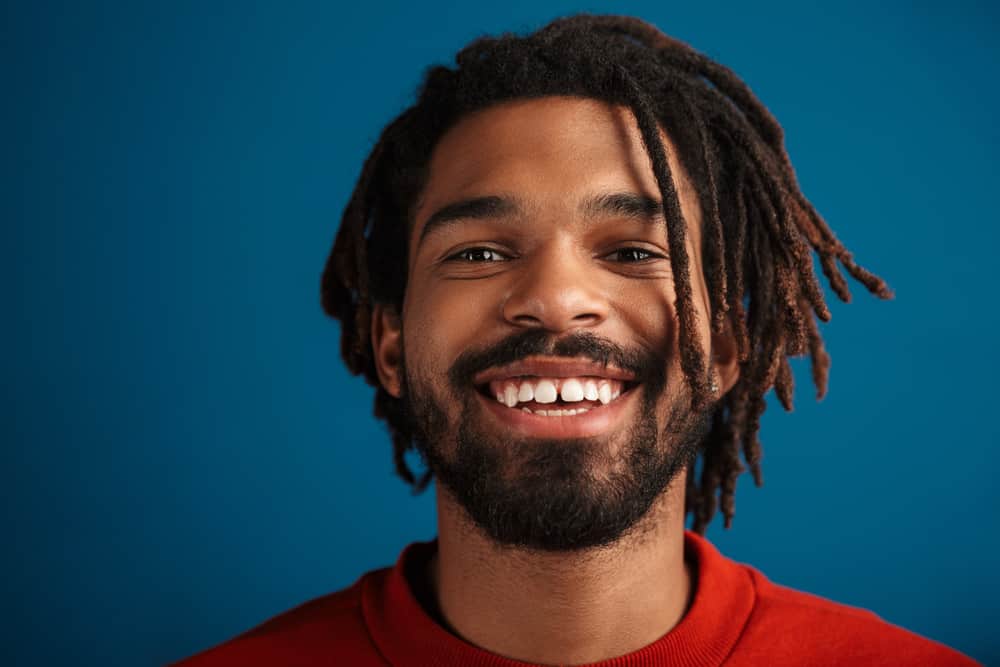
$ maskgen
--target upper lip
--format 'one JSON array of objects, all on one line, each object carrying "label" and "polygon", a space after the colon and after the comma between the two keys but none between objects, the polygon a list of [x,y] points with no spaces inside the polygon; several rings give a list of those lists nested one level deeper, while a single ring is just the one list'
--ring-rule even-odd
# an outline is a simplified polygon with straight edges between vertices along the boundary
[{"label": "upper lip", "polygon": [[635,380],[635,374],[611,365],[605,365],[595,361],[575,358],[533,357],[502,366],[490,368],[475,375],[472,384],[481,385],[496,380],[520,376],[559,377],[574,377],[593,376],[619,380],[627,382]]}]

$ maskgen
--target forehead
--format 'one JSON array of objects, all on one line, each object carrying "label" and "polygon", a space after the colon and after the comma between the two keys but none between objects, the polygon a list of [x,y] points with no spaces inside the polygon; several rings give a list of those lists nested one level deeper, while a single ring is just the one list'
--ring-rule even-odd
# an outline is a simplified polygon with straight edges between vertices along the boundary
[{"label": "forehead", "polygon": [[[440,207],[464,198],[497,195],[513,196],[539,212],[575,208],[579,202],[602,192],[632,192],[659,200],[660,195],[650,161],[634,118],[629,109],[592,99],[567,97],[548,97],[508,102],[473,113],[463,118],[442,137],[432,153],[426,186],[415,208],[413,238],[418,238],[427,218]],[[672,142],[661,128],[661,138],[667,150],[674,181],[686,218],[696,215],[697,206],[690,181],[676,157]]]}]

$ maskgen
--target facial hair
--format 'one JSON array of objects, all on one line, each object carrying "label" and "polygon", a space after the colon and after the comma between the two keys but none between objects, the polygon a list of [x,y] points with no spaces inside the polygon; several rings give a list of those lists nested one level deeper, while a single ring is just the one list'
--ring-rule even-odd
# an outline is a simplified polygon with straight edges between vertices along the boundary
[{"label": "facial hair", "polygon": [[[460,406],[458,424],[451,425],[442,402],[436,399],[429,382],[413,375],[404,360],[403,400],[417,449],[440,484],[452,495],[474,525],[498,545],[554,552],[578,551],[610,545],[635,531],[654,503],[680,472],[692,464],[710,422],[711,413],[693,414],[690,410],[690,391],[682,390],[669,402],[661,423],[656,409],[666,386],[666,361],[661,355],[638,349],[629,349],[585,331],[556,340],[546,331],[530,330],[510,337],[484,349],[467,351],[457,359],[448,373],[449,404]],[[516,361],[532,355],[589,359],[605,365],[611,364],[634,374],[642,393],[638,420],[624,432],[602,437],[567,439],[518,438],[503,436],[479,423],[473,376],[480,371]],[[623,442],[609,443],[609,437]]]}]

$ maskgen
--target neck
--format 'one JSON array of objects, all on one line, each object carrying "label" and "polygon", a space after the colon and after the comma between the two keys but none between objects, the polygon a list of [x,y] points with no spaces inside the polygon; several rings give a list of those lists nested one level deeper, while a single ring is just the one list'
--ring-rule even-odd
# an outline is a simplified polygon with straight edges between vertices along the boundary
[{"label": "neck", "polygon": [[595,662],[637,651],[670,631],[683,617],[693,592],[690,574],[684,560],[684,476],[683,472],[658,500],[637,529],[611,546],[578,552],[554,553],[499,547],[472,525],[450,495],[438,485],[439,550],[429,571],[442,616],[452,632],[478,647],[512,659],[543,664],[577,664]]}]

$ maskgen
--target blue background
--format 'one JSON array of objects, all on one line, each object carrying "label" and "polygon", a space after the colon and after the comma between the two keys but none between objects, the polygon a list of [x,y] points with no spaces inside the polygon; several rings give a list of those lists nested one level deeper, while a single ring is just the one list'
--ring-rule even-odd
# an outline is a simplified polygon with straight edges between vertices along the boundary
[{"label": "blue background", "polygon": [[880,303],[853,282],[854,304],[833,303],[833,321],[823,329],[833,360],[830,396],[815,404],[805,363],[797,363],[797,411],[787,416],[773,400],[763,422],[765,488],[741,478],[734,529],[713,525],[708,536],[730,557],[753,564],[780,583],[874,610],[886,619],[955,647],[987,663],[1000,664],[994,626],[1000,615],[995,484],[999,435],[993,390],[998,372],[996,279],[997,15],[987,4],[949,2],[932,11],[901,2],[804,7],[801,3],[506,2],[502,10],[449,2],[337,5],[333,3],[4,3],[2,11],[2,253],[2,442],[5,632],[0,659],[5,664],[135,665],[164,663],[206,648],[312,597],[346,586],[366,570],[392,563],[405,543],[434,536],[433,493],[416,498],[393,476],[388,437],[370,415],[372,391],[340,365],[338,328],[319,308],[319,274],[360,165],[383,126],[409,103],[425,65],[446,60],[478,34],[533,28],[558,15],[582,10],[638,14],[738,71],[783,123],[803,188],[859,260],[886,278],[899,296]]}]

